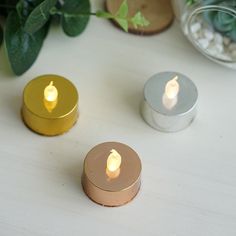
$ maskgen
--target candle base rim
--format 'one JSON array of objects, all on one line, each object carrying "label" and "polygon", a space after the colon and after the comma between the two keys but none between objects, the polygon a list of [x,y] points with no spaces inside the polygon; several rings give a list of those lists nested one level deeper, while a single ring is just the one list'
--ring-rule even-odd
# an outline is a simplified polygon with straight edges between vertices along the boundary
[{"label": "candle base rim", "polygon": [[[112,192],[110,191],[104,190],[94,185],[93,184],[92,182],[88,180],[87,176],[85,176],[84,172],[83,172],[81,180],[81,184],[84,192],[87,197],[93,202],[102,206],[109,207],[119,207],[127,204],[133,200],[138,194],[141,188],[141,174],[140,176],[134,184],[128,188],[124,189],[124,190]],[[96,188],[97,191],[102,192],[102,194],[106,195],[110,193],[112,193],[116,195],[116,200],[113,199],[112,201],[107,200],[103,200],[107,198],[105,196],[102,200],[97,198],[96,194],[90,194],[88,190],[89,187],[95,188]],[[133,192],[133,194],[129,196],[127,193],[127,197],[122,202],[120,199],[120,194],[125,194],[126,192],[127,191]],[[89,186],[86,184],[86,180],[87,180],[90,182],[90,186]]]}]

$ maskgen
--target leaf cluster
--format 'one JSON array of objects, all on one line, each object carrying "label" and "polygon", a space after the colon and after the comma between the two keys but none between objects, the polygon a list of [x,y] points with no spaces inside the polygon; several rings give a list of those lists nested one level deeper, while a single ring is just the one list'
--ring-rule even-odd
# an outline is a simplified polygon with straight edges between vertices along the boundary
[{"label": "leaf cluster", "polygon": [[[89,20],[89,15],[80,15],[72,17],[68,17],[67,14],[73,11],[77,11],[90,12],[90,4],[89,0],[66,0],[65,2],[60,0],[20,0],[14,3],[7,1],[4,6],[6,10],[0,12],[4,15],[7,15],[4,31],[4,36],[8,57],[12,68],[16,75],[21,75],[30,68],[37,58],[47,34],[51,20],[57,14],[50,12],[54,9],[59,9],[64,12],[59,16],[62,27],[65,33],[70,36],[77,36],[84,30]],[[0,42],[3,42],[3,30],[0,26]]]},{"label": "leaf cluster", "polygon": [[27,71],[34,63],[38,56],[48,32],[50,24],[53,18],[59,18],[59,21],[63,30],[66,35],[73,37],[80,35],[85,29],[89,21],[90,16],[94,15],[101,18],[109,19],[113,19],[126,31],[128,31],[128,25],[132,23],[135,27],[142,26],[147,26],[149,23],[139,11],[131,18],[128,17],[128,7],[127,0],[124,0],[116,14],[114,15],[104,11],[98,11],[94,13],[91,12],[90,0],[3,0],[2,5],[0,2],[0,15],[6,16],[6,22],[3,30],[2,26],[0,24],[0,46],[4,39],[6,48],[11,67],[16,75],[20,75]]},{"label": "leaf cluster", "polygon": [[124,0],[119,9],[116,13],[115,15],[102,11],[98,11],[96,14],[97,17],[107,18],[108,19],[112,19],[116,21],[121,27],[124,31],[128,32],[129,23],[130,24],[132,24],[135,28],[140,27],[145,27],[149,25],[150,24],[148,20],[144,17],[140,11],[137,12],[133,17],[129,18],[128,15],[128,10],[129,12],[127,1],[128,0]]}]

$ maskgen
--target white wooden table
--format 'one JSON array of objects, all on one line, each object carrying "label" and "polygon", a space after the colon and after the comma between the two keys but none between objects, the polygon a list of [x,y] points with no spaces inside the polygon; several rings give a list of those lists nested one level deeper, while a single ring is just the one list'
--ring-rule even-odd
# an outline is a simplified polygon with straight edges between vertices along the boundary
[{"label": "white wooden table", "polygon": [[[39,236],[118,235],[199,236],[236,236],[236,146],[236,71],[224,68],[206,59],[194,49],[181,33],[177,24],[163,34],[150,37],[140,37],[124,33],[115,28],[109,21],[92,18],[84,34],[77,38],[67,38],[57,26],[51,29],[38,60],[26,74],[18,78],[11,73],[1,47],[0,78],[0,236]],[[94,145],[106,141],[117,141],[126,143],[137,151],[141,157],[143,166],[141,191],[132,203],[116,208],[107,208],[96,204],[89,200],[83,192],[80,182],[83,160],[86,154]],[[80,118],[75,127],[65,135],[50,138],[37,135],[26,128],[22,122],[20,114],[23,87],[33,78],[44,73],[55,73],[69,78],[78,88],[80,95]],[[178,71],[187,75],[195,82],[199,90],[198,117],[191,127],[179,133],[167,134],[158,132],[146,125],[139,115],[139,108],[144,84],[151,75],[166,70]],[[93,8],[103,7],[102,0],[94,1]]]}]

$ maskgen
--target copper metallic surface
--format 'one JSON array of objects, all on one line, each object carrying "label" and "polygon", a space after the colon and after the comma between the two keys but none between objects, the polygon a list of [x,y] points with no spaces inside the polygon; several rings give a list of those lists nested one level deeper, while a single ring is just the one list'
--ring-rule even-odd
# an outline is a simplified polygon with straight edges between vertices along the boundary
[{"label": "copper metallic surface", "polygon": [[[48,136],[53,136],[61,134],[67,131],[76,123],[78,116],[78,93],[74,85],[68,80],[63,77],[56,75],[42,75],[30,81],[25,87],[23,95],[22,116],[24,123],[32,130],[37,133]],[[51,82],[52,80],[54,84],[58,91],[58,96],[57,100],[51,104],[46,104],[49,102],[45,102],[44,95],[44,90],[47,85]]]},{"label": "copper metallic surface", "polygon": [[[82,179],[82,183],[84,191],[90,199],[99,204],[106,206],[119,206],[127,203],[133,199],[139,191],[141,182],[141,162],[137,153],[132,149],[128,146],[124,144],[115,142],[108,142],[97,145],[93,148],[87,155],[84,161],[84,166]],[[122,162],[118,174],[118,176],[114,178],[114,176],[109,177],[107,173],[107,159],[112,149],[116,149],[122,157]]]}]

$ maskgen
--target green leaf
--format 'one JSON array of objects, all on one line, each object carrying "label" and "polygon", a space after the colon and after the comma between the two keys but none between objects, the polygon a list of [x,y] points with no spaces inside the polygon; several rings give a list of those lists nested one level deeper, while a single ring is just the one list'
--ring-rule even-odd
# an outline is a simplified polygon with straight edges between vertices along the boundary
[{"label": "green leaf", "polygon": [[28,33],[33,34],[37,31],[43,26],[44,26],[49,19],[50,17],[50,10],[54,7],[57,2],[57,0],[45,0],[41,3],[31,12],[26,21],[25,24],[24,28]]},{"label": "green leaf", "polygon": [[90,17],[89,15],[91,7],[90,5],[90,1],[88,0],[67,0],[63,6],[61,10],[63,12],[62,19],[62,27],[65,33],[69,36],[73,37],[78,35],[82,33],[85,29],[88,23]]},{"label": "green leaf", "polygon": [[95,16],[108,19],[112,19],[117,22],[120,27],[125,31],[128,32],[128,28],[130,22],[131,23],[136,27],[140,26],[144,27],[149,25],[150,24],[148,20],[143,16],[141,12],[138,12],[131,18],[128,17],[129,8],[128,7],[127,0],[124,0],[120,6],[118,11],[117,11],[115,15],[112,14],[104,11],[97,11]]},{"label": "green leaf", "polygon": [[112,19],[116,21],[121,27],[124,31],[128,32],[128,21],[125,16],[124,18],[123,18],[116,15],[117,16],[115,16],[110,13],[105,11],[100,11],[100,10],[96,12],[96,16],[102,18],[108,19]]},{"label": "green leaf", "polygon": [[99,10],[96,12],[96,16],[102,18],[111,19],[115,17],[110,13],[105,11],[104,11]]},{"label": "green leaf", "polygon": [[29,34],[25,32],[22,24],[18,15],[16,11],[12,11],[9,15],[6,22],[5,29],[5,40],[7,52],[11,66],[16,75],[21,75],[30,68],[35,61],[38,55],[43,44],[44,39],[46,36],[48,29],[48,24],[47,24],[34,34]]},{"label": "green leaf", "polygon": [[124,19],[117,18],[115,19],[116,21],[122,28],[125,32],[128,32],[128,20]]},{"label": "green leaf", "polygon": [[119,18],[126,18],[128,15],[128,7],[127,0],[124,0],[120,6],[119,10],[117,11],[116,16]]},{"label": "green leaf", "polygon": [[3,31],[1,25],[0,26],[0,46],[1,46],[3,39]]},{"label": "green leaf", "polygon": [[30,13],[33,9],[33,6],[31,4],[30,5],[28,1],[23,0],[19,0],[17,4],[16,5],[16,10],[22,24],[23,23],[24,23]]},{"label": "green leaf", "polygon": [[128,7],[127,0],[124,0],[120,6],[118,10],[115,15],[114,17],[113,15],[114,20],[119,24],[124,31],[128,32],[128,13],[129,9]]},{"label": "green leaf", "polygon": [[149,25],[150,24],[148,20],[143,16],[141,12],[137,12],[131,19],[131,21],[135,28],[137,28],[139,26],[144,27]]}]

